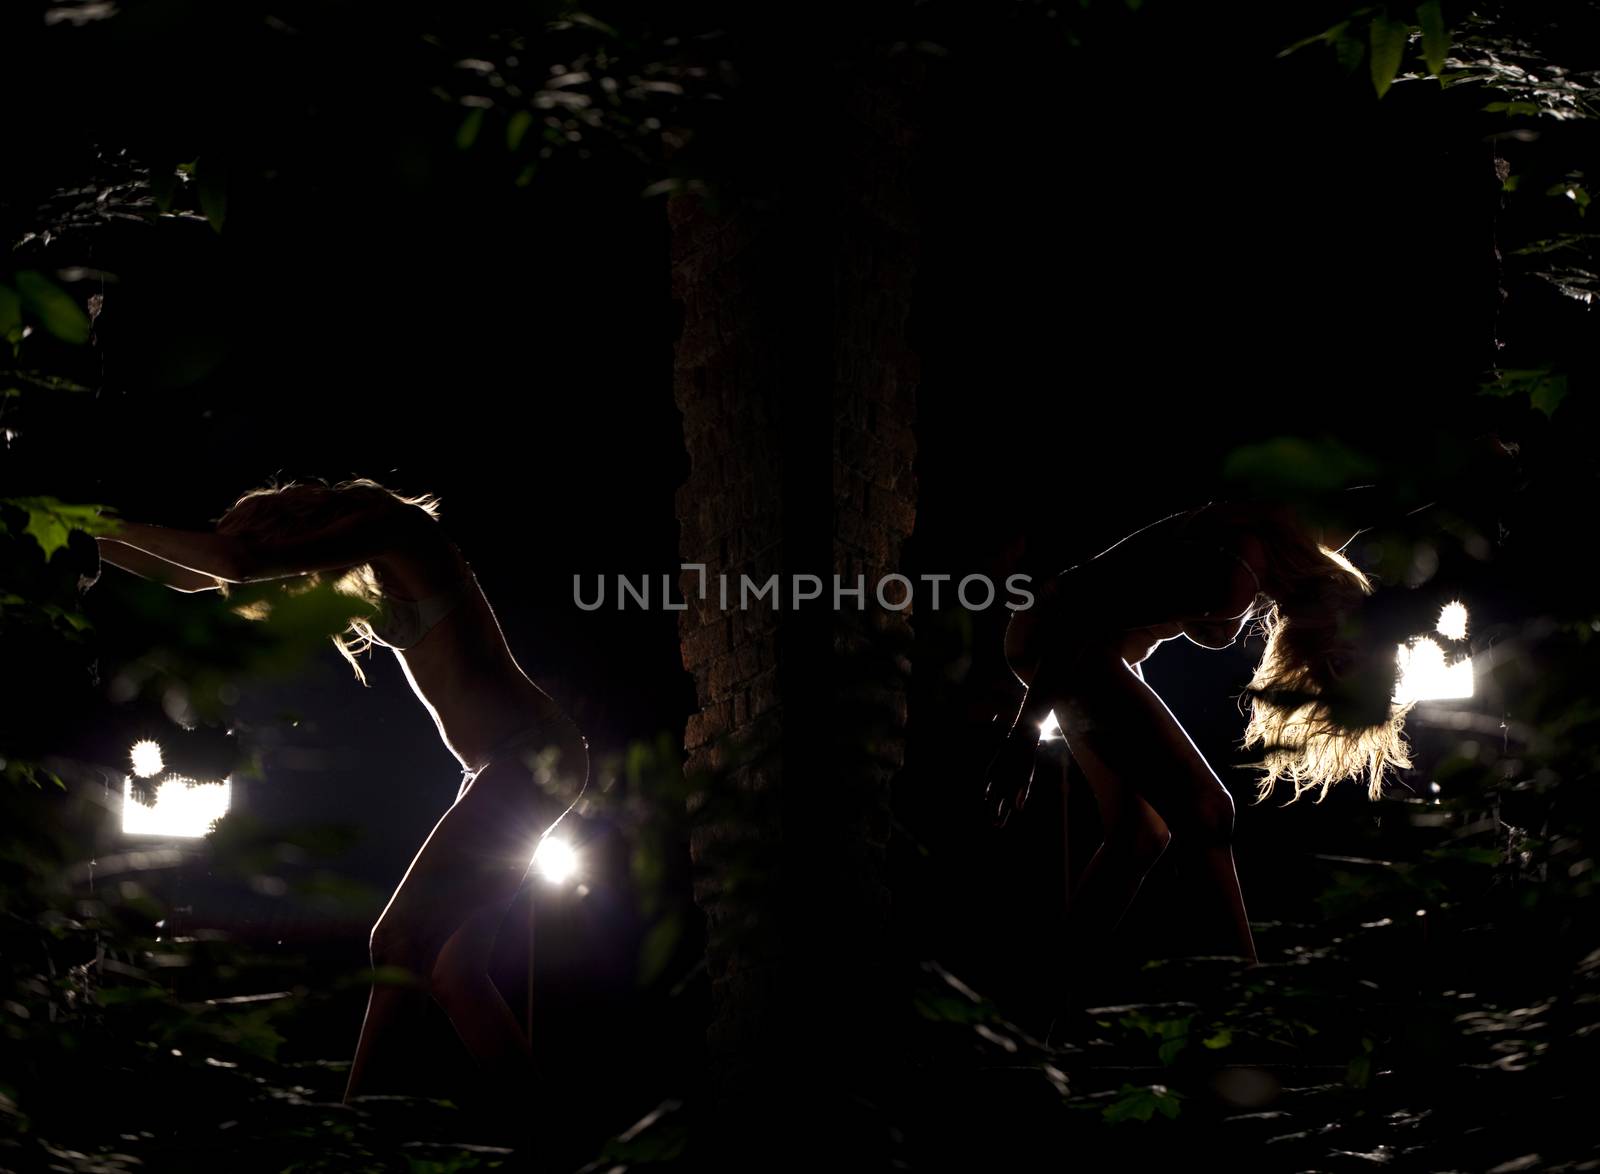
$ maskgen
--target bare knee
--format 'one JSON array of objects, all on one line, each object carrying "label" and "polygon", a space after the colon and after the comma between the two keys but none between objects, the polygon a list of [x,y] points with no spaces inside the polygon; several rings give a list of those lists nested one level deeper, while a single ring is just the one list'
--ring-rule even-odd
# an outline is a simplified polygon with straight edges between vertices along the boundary
[{"label": "bare knee", "polygon": [[493,939],[471,931],[457,934],[439,950],[428,973],[428,984],[430,992],[438,1002],[448,1010],[457,1000],[468,997],[476,998],[489,969]]},{"label": "bare knee", "polygon": [[1172,838],[1172,834],[1166,825],[1139,821],[1137,827],[1133,833],[1133,849],[1137,858],[1153,866],[1167,850]]},{"label": "bare knee", "polygon": [[369,938],[369,953],[374,969],[407,972],[418,984],[429,985],[438,950],[427,946],[419,935],[396,923],[389,917],[383,917],[375,926]]},{"label": "bare knee", "polygon": [[1164,822],[1157,820],[1135,816],[1121,821],[1106,829],[1105,839],[1146,871],[1157,863],[1171,842],[1172,834]]},{"label": "bare knee", "polygon": [[440,947],[425,944],[422,937],[381,920],[371,934],[371,957],[374,968],[405,972],[446,1008],[464,993],[475,989],[488,971],[490,950],[473,935],[457,935]]},{"label": "bare knee", "polygon": [[1224,847],[1232,845],[1235,822],[1235,804],[1229,792],[1217,783],[1186,803],[1180,817],[1172,821],[1178,834],[1187,845],[1204,847]]}]

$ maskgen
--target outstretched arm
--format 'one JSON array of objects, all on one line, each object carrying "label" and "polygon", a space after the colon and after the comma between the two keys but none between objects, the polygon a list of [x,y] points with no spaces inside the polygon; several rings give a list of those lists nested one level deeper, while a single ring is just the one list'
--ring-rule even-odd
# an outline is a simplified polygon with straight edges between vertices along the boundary
[{"label": "outstretched arm", "polygon": [[119,547],[132,552],[129,561],[138,564],[125,567],[137,574],[163,566],[211,581],[241,582],[239,575],[241,563],[235,539],[208,532],[182,530],[120,520],[114,533],[101,539],[103,554],[116,565],[123,565],[114,555]]},{"label": "outstretched arm", "polygon": [[405,541],[413,522],[404,511],[380,508],[356,509],[330,523],[300,534],[267,538],[176,529],[123,521],[111,537],[114,541],[193,574],[228,583],[246,583],[347,568],[375,559]]},{"label": "outstretched arm", "polygon": [[102,561],[146,579],[161,583],[176,590],[188,593],[217,589],[220,583],[216,578],[196,572],[114,539],[101,537],[97,540]]}]

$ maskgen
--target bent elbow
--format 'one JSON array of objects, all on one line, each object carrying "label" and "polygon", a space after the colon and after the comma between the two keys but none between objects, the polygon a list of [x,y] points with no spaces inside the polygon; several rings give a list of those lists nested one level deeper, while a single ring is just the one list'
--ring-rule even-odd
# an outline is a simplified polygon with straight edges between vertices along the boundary
[{"label": "bent elbow", "polygon": [[227,581],[216,577],[202,576],[186,582],[168,584],[175,590],[190,594],[215,591],[220,591]]}]

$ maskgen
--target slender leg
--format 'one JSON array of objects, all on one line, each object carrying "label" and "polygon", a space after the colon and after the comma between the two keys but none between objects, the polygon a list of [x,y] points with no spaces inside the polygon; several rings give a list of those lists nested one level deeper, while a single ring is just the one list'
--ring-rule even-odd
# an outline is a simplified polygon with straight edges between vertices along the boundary
[{"label": "slender leg", "polygon": [[[1234,811],[1232,799],[1158,695],[1113,652],[1087,650],[1075,653],[1069,670],[1057,675],[1059,699],[1056,709],[1072,750],[1091,776],[1099,775],[1099,790],[1132,792],[1147,803],[1171,831],[1175,850],[1181,851],[1194,868],[1202,932],[1220,949],[1255,961],[1256,955],[1231,850]],[[1115,849],[1110,863],[1100,865],[1092,879],[1090,911],[1102,918],[1119,916],[1136,888],[1128,863],[1117,864]]]},{"label": "slender leg", "polygon": [[532,1047],[517,1018],[488,974],[488,966],[504,910],[490,907],[471,916],[443,946],[433,971],[433,993],[471,1055],[489,1075],[522,1078],[532,1074]]},{"label": "slender leg", "polygon": [[[374,985],[371,991],[355,1055],[348,1076],[344,1099],[347,1104],[355,1097],[371,1091],[370,1073],[374,1067],[374,1058],[383,1043],[394,1037],[396,1028],[406,1023],[414,1023],[429,1001],[427,991],[419,982],[419,986],[410,988],[391,985]],[[376,1067],[385,1068],[380,1059]]]},{"label": "slender leg", "polygon": [[1093,790],[1101,816],[1104,839],[1071,892],[1068,907],[1068,934],[1087,943],[1104,938],[1116,928],[1134,901],[1148,873],[1162,857],[1172,836],[1165,823],[1146,800],[1124,786],[1085,745],[1072,750]]},{"label": "slender leg", "polygon": [[[440,1003],[469,1052],[504,1092],[503,1078],[519,1085],[532,1068],[529,1041],[486,972],[499,924],[519,888],[540,834],[561,813],[535,787],[525,766],[513,761],[493,764],[477,774],[427,838],[372,933],[374,965],[399,966],[423,977],[422,991]],[[420,992],[394,987],[374,987],[345,1098],[361,1094],[373,1074],[376,1055]]]}]

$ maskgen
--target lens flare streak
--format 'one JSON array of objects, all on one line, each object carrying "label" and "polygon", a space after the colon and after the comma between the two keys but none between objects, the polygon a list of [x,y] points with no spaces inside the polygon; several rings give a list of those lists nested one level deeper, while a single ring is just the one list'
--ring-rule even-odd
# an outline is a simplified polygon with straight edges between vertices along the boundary
[{"label": "lens flare streak", "polygon": [[134,743],[130,750],[130,756],[133,773],[140,778],[149,778],[160,774],[165,768],[160,744],[147,738]]},{"label": "lens flare streak", "polygon": [[1456,641],[1465,640],[1467,633],[1468,613],[1464,605],[1457,601],[1448,604],[1443,608],[1436,629],[1438,634],[1449,640]]},{"label": "lens flare streak", "polygon": [[553,836],[546,836],[539,844],[532,858],[532,866],[546,882],[557,885],[565,883],[577,873],[578,859],[575,849],[564,840]]}]

